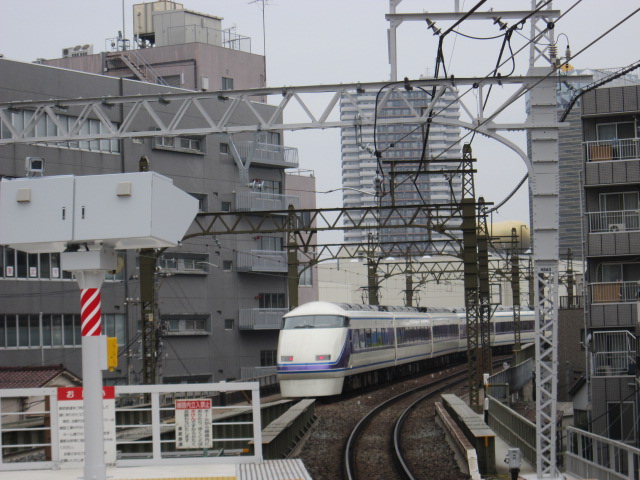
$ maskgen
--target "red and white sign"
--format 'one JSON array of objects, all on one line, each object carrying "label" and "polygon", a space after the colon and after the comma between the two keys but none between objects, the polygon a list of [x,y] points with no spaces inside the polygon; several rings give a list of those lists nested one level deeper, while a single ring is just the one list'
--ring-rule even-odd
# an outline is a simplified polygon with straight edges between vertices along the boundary
[{"label": "red and white sign", "polygon": [[[61,468],[76,468],[82,465],[84,460],[84,416],[83,387],[60,387],[58,391],[58,413],[59,459]],[[113,386],[103,387],[104,446],[105,458],[105,464],[115,464],[116,458],[115,407],[115,390]]]},{"label": "red and white sign", "polygon": [[213,444],[212,419],[212,403],[211,399],[182,399],[176,400],[175,413],[176,439],[176,448],[181,449],[205,449],[212,448]]}]

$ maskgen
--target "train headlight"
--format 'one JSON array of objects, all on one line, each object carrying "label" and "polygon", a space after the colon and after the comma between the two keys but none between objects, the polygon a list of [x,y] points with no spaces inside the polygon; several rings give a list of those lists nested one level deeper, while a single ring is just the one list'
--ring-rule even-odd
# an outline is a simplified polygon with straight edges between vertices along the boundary
[{"label": "train headlight", "polygon": [[293,361],[293,356],[281,356],[281,362],[289,362]]},{"label": "train headlight", "polygon": [[316,361],[330,361],[331,359],[331,355],[329,354],[325,354],[323,355],[316,355]]}]

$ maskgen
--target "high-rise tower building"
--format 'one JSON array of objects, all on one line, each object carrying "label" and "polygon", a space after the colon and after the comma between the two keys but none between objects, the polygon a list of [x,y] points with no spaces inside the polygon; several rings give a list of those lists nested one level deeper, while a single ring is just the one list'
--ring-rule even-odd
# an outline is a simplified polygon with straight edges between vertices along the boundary
[{"label": "high-rise tower building", "polygon": [[[373,126],[366,126],[342,129],[341,135],[342,157],[342,182],[344,207],[390,205],[392,187],[394,201],[396,206],[423,204],[448,203],[458,200],[462,182],[461,175],[428,174],[423,171],[449,170],[458,167],[461,156],[459,127],[434,121],[428,132],[428,140],[420,174],[416,174],[422,159],[423,143],[427,130],[425,125],[415,124],[377,125],[375,132]],[[418,243],[442,239],[442,234],[415,227],[380,229],[373,221],[368,225],[369,230],[346,230],[345,243],[380,242],[382,251],[388,255],[397,255],[406,249],[406,245],[399,248],[384,247],[390,242],[414,242]],[[384,119],[408,117],[411,113],[409,105],[417,112],[425,111],[431,103],[431,97],[427,90],[416,89],[402,94],[402,98],[393,94],[378,113],[378,118]],[[381,98],[377,91],[367,91],[357,96],[357,106],[343,98],[340,109],[342,121],[352,117],[357,125],[358,109],[368,114],[374,112],[377,107],[376,98]],[[459,107],[450,89],[436,101],[434,109],[440,120],[459,120]],[[376,183],[380,181],[385,192],[381,195]],[[379,163],[374,153],[376,149],[382,153]],[[441,163],[449,158],[451,162]],[[438,159],[437,165],[431,160]]]}]

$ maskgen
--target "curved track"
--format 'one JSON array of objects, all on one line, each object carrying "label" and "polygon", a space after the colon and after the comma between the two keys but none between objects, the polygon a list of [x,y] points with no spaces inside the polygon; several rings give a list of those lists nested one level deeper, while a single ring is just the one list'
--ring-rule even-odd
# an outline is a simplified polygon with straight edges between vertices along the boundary
[{"label": "curved track", "polygon": [[[378,405],[362,418],[353,430],[347,442],[344,453],[344,478],[351,480],[370,478],[385,478],[414,479],[410,466],[404,458],[399,440],[402,423],[397,423],[407,417],[408,412],[422,401],[432,397],[466,380],[466,371],[461,370],[395,396]],[[376,452],[376,458],[372,460],[370,452]],[[398,441],[390,442],[391,437],[397,437]]]}]

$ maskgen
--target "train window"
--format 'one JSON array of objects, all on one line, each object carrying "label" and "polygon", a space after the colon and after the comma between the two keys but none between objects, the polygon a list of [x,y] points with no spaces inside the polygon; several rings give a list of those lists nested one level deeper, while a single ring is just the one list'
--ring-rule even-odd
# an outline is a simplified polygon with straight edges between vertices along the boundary
[{"label": "train window", "polygon": [[404,344],[406,340],[405,339],[405,327],[400,327],[396,329],[397,341],[398,344]]},{"label": "train window", "polygon": [[339,328],[348,326],[348,319],[342,316],[330,315],[306,315],[304,316],[286,317],[285,320],[284,329],[303,328]]}]

